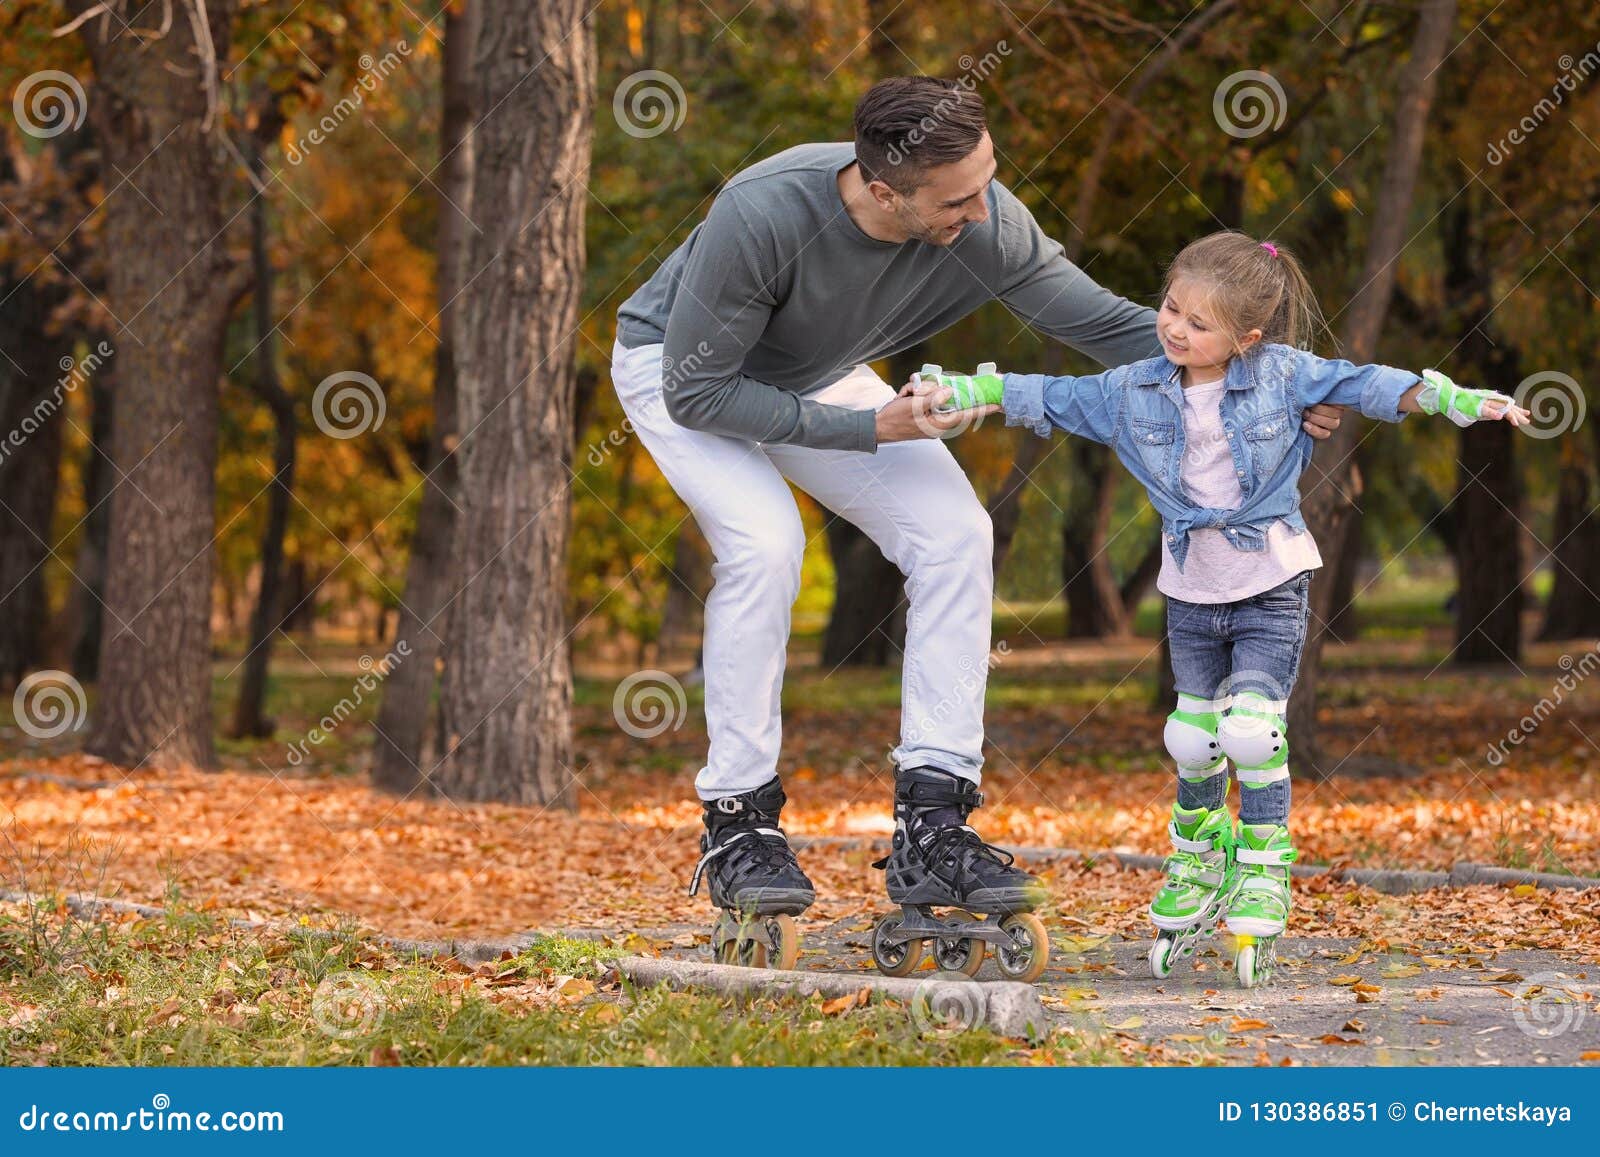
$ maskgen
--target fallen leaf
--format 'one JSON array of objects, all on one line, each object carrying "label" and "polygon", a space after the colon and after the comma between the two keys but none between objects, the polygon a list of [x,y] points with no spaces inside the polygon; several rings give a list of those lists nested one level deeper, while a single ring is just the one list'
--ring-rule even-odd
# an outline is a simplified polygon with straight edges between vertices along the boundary
[{"label": "fallen leaf", "polygon": [[179,1012],[182,1004],[178,998],[171,998],[146,1018],[145,1022],[146,1026],[153,1027],[166,1021]]}]

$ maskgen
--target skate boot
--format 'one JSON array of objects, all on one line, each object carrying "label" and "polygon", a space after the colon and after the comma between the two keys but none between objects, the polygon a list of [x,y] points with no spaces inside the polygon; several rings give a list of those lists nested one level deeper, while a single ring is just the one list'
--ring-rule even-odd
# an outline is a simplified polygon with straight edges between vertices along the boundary
[{"label": "skate boot", "polygon": [[1201,938],[1213,936],[1227,897],[1229,882],[1229,854],[1233,839],[1233,823],[1226,807],[1185,809],[1174,802],[1168,832],[1174,849],[1163,865],[1168,877],[1150,905],[1150,916],[1159,933],[1148,953],[1152,975],[1165,979],[1179,960],[1194,955]]},{"label": "skate boot", "polygon": [[[1048,963],[1049,937],[1035,910],[1047,895],[1038,880],[1014,866],[1012,855],[986,844],[965,821],[972,809],[982,805],[983,796],[971,781],[931,767],[896,770],[895,825],[891,854],[872,866],[885,870],[888,896],[902,911],[882,918],[874,929],[872,947],[875,964],[887,976],[907,976],[917,967],[929,941],[938,968],[976,976],[989,945],[1005,978],[1032,983]],[[932,912],[935,906],[964,908],[941,918]]]},{"label": "skate boot", "polygon": [[702,857],[696,867],[688,894],[696,895],[702,878],[708,879],[712,903],[721,910],[713,930],[712,945],[716,959],[724,964],[793,969],[799,954],[799,936],[793,917],[803,912],[814,900],[814,886],[801,869],[779,825],[779,814],[787,798],[777,777],[762,787],[747,793],[703,801],[705,832],[701,839]]},{"label": "skate boot", "polygon": [[1247,824],[1240,822],[1234,839],[1233,878],[1226,909],[1226,923],[1236,942],[1235,967],[1240,984],[1247,989],[1271,979],[1276,961],[1276,941],[1285,929],[1291,902],[1289,866],[1297,857],[1286,827],[1274,824]]}]

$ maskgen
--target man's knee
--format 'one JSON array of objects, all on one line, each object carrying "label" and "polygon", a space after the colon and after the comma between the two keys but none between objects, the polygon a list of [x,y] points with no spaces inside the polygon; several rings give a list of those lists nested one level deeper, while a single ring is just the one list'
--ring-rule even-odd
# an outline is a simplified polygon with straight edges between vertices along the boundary
[{"label": "man's knee", "polygon": [[993,526],[989,513],[974,495],[946,508],[933,504],[924,513],[925,529],[919,549],[914,550],[909,569],[963,563],[969,568],[987,574],[991,572],[993,557]]},{"label": "man's knee", "polygon": [[716,570],[720,576],[737,576],[740,580],[777,583],[788,589],[798,590],[805,545],[804,531],[797,514],[789,518],[775,516],[767,521],[738,528],[717,553]]}]

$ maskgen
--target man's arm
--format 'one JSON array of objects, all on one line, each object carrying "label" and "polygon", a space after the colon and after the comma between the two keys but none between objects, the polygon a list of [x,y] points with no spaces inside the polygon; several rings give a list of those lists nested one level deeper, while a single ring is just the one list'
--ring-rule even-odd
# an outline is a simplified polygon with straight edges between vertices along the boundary
[{"label": "man's arm", "polygon": [[776,302],[771,285],[773,254],[731,191],[726,190],[714,200],[683,273],[666,328],[664,343],[664,394],[667,413],[682,426],[762,442],[870,452],[876,450],[875,413],[817,403],[742,373],[746,353],[762,335]]},{"label": "man's arm", "polygon": [[[1044,234],[1028,209],[996,181],[996,211],[1001,215],[1000,236],[1008,273],[997,295],[1032,327],[1113,368],[1162,353],[1155,331],[1155,312],[1108,291],[1066,259],[1062,246]],[[1335,405],[1312,405],[1302,416],[1304,430],[1317,440],[1327,439],[1340,424],[1340,409]]]},{"label": "man's arm", "polygon": [[1062,246],[1045,235],[1029,211],[1009,190],[995,181],[996,211],[1000,217],[998,232],[1005,272],[996,296],[1032,328],[1053,337],[1110,368],[1154,356],[1162,352],[1156,337],[1155,312],[1106,290],[1066,258]]}]

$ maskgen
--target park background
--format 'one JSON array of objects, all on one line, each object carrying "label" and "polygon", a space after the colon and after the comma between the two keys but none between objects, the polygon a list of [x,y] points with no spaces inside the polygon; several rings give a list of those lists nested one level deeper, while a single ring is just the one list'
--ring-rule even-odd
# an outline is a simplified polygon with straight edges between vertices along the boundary
[{"label": "park background", "polygon": [[[533,929],[598,932],[633,951],[693,950],[709,908],[685,896],[699,824],[689,782],[705,747],[696,651],[711,562],[703,539],[624,421],[608,377],[616,308],[700,220],[726,177],[793,144],[848,138],[853,102],[882,76],[927,72],[968,83],[986,99],[1001,180],[1096,281],[1154,305],[1164,263],[1190,238],[1231,226],[1290,245],[1306,262],[1341,352],[1509,391],[1535,410],[1534,437],[1416,417],[1392,427],[1349,415],[1305,477],[1326,566],[1314,584],[1314,637],[1292,711],[1297,841],[1310,865],[1448,871],[1463,863],[1570,876],[1599,876],[1600,428],[1589,416],[1600,315],[1600,10],[1578,1],[1536,7],[1474,0],[1145,3],[700,0],[490,3],[7,0],[1,8],[0,305],[0,813],[6,910],[0,921],[0,1021],[18,1058],[69,1060],[280,1057],[423,1061],[487,1055],[457,1023],[467,1005],[590,1018],[602,1000],[561,950],[445,993],[376,948],[371,936],[485,937]],[[1159,735],[1168,704],[1154,511],[1103,448],[987,424],[950,443],[995,519],[997,594],[989,672],[988,839],[1085,853],[1050,869],[1057,940],[1082,953],[1141,937],[1156,876],[1095,855],[1163,852],[1171,776]],[[784,698],[788,830],[825,841],[801,853],[821,889],[813,927],[884,910],[870,839],[886,834],[904,611],[899,575],[860,534],[799,496],[809,539]],[[1398,899],[1355,886],[1307,894],[1290,931],[1376,944],[1596,948],[1593,893],[1483,884]],[[305,1024],[330,965],[302,944],[251,932],[269,977],[295,961],[277,1004],[182,973],[244,956],[227,916],[339,931],[340,969],[395,969],[445,1026],[356,1049]],[[876,368],[896,383],[923,362],[1067,371],[1093,368],[994,305]],[[1094,1056],[1181,1059],[1186,1044],[1141,1035],[1100,1035]],[[738,1056],[744,1021],[695,1005],[710,1058]],[[83,892],[163,908],[169,916],[90,919],[64,898]],[[937,1049],[1083,1059],[1077,1038],[1041,1051],[940,1040]],[[864,1048],[837,1008],[804,1047]],[[105,955],[72,1001],[53,988],[87,952]],[[558,1032],[517,1038],[504,1056],[557,1057]],[[109,999],[143,1043],[98,1024]]]}]

